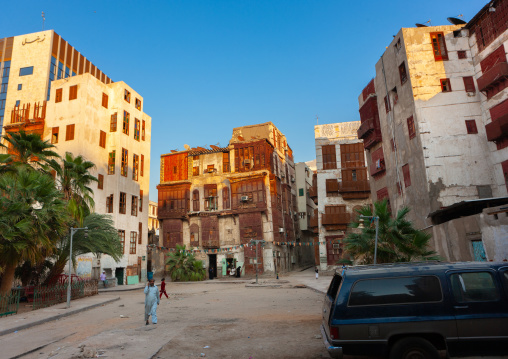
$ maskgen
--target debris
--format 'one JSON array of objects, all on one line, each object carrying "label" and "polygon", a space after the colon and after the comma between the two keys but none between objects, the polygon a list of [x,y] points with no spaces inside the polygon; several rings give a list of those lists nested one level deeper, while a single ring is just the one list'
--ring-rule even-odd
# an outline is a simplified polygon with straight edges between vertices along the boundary
[{"label": "debris", "polygon": [[15,333],[19,332],[17,331],[17,330],[13,332]]},{"label": "debris", "polygon": [[205,349],[210,348],[211,347],[207,345],[207,346],[202,347]]},{"label": "debris", "polygon": [[119,305],[119,307],[126,307],[124,306],[126,305],[123,304]]},{"label": "debris", "polygon": [[200,356],[200,357],[204,357],[207,355],[205,353],[201,353]]},{"label": "debris", "polygon": [[315,335],[314,338],[317,339],[322,339],[322,336],[320,335]]},{"label": "debris", "polygon": [[120,318],[129,318],[129,316],[120,315]]}]

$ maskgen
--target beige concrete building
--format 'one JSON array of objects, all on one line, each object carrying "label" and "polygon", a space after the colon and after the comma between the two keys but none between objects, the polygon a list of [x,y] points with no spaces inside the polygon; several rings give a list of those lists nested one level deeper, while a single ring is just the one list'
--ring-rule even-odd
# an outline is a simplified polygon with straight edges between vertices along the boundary
[{"label": "beige concrete building", "polygon": [[[481,67],[481,57],[472,45],[469,30],[463,25],[404,28],[398,32],[376,65],[376,76],[365,88],[359,98],[361,125],[357,136],[364,140],[371,177],[371,192],[374,200],[387,199],[394,212],[406,205],[412,209],[408,216],[417,227],[433,233],[433,247],[443,259],[453,261],[495,259],[485,257],[480,221],[472,219],[468,222],[467,229],[454,219],[480,213],[482,209],[500,203],[489,200],[495,197],[504,197],[507,193],[502,174],[501,158],[503,152],[487,140],[488,130],[485,125],[486,115],[486,104],[484,87],[477,78]],[[502,96],[498,96],[494,101],[502,101]]]},{"label": "beige concrete building", "polygon": [[80,155],[97,166],[92,173],[100,182],[93,185],[96,212],[110,214],[113,218],[124,248],[124,256],[118,264],[106,255],[99,259],[93,257],[93,267],[106,271],[108,277],[116,277],[120,284],[137,281],[139,276],[145,277],[146,267],[146,249],[148,234],[148,208],[151,128],[151,118],[143,112],[143,98],[124,82],[114,82],[67,42],[52,30],[0,39],[0,61],[3,75],[2,82],[6,79],[5,106],[3,113],[3,133],[19,131],[36,132],[56,146],[56,151],[63,157],[67,151],[75,156]]},{"label": "beige concrete building", "polygon": [[[299,239],[295,235],[296,194],[295,171],[292,152],[285,137],[272,122],[234,128],[228,147],[194,148],[186,147],[185,151],[175,151],[161,156],[161,175],[158,187],[159,204],[158,218],[160,222],[163,247],[167,250],[174,249],[179,244],[193,250],[196,254],[216,276],[227,276],[229,268],[242,266],[242,273],[254,275],[258,264],[259,273],[279,273],[291,270],[296,264],[295,248]],[[251,246],[252,240],[264,240],[267,244],[258,247],[257,258],[255,246]]]},{"label": "beige concrete building", "polygon": [[360,121],[354,121],[314,126],[317,169],[309,195],[318,203],[311,222],[316,238],[315,242],[319,244],[319,261],[315,261],[323,271],[337,266],[338,261],[343,259],[343,239],[348,231],[348,226],[355,214],[355,210],[371,203],[370,196],[369,178],[365,160],[365,152],[362,141],[357,138],[357,131],[360,126]]}]

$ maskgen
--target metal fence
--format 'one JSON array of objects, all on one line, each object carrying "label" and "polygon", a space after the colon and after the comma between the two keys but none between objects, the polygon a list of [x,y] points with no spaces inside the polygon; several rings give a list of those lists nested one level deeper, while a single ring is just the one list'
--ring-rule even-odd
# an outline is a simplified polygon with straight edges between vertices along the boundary
[{"label": "metal fence", "polygon": [[[67,291],[68,283],[58,284],[60,283],[50,286],[40,286],[34,287],[33,300],[33,309],[37,309],[46,307],[65,302],[67,298]],[[98,294],[98,281],[94,279],[89,280],[85,280],[73,281],[71,284],[71,299],[77,299]]]},{"label": "metal fence", "polygon": [[10,294],[6,295],[0,295],[0,317],[15,314],[17,313],[19,306],[20,294],[20,290],[13,289]]}]

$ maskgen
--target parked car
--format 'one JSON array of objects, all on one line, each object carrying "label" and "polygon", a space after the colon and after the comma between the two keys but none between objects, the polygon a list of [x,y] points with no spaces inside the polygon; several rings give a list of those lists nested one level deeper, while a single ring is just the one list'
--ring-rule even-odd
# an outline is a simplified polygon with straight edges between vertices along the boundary
[{"label": "parked car", "polygon": [[387,356],[392,359],[426,358],[434,359],[445,353],[450,356],[508,355],[508,263],[477,262],[457,263],[427,262],[419,263],[366,266],[356,266],[337,270],[324,297],[322,335],[329,354],[336,359],[345,355]]}]

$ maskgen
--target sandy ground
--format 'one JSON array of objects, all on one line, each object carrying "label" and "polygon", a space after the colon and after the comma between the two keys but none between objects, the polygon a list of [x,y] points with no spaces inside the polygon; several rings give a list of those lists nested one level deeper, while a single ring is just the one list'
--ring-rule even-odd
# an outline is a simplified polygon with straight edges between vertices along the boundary
[{"label": "sandy ground", "polygon": [[245,358],[249,359],[272,358],[329,358],[319,333],[323,295],[308,288],[298,288],[286,282],[279,287],[249,287],[242,283],[219,283],[169,284],[170,299],[163,298],[158,309],[159,324],[146,326],[143,319],[144,295],[141,290],[121,293],[119,301],[56,321],[0,337],[0,358],[84,358],[88,357],[127,358]]}]

